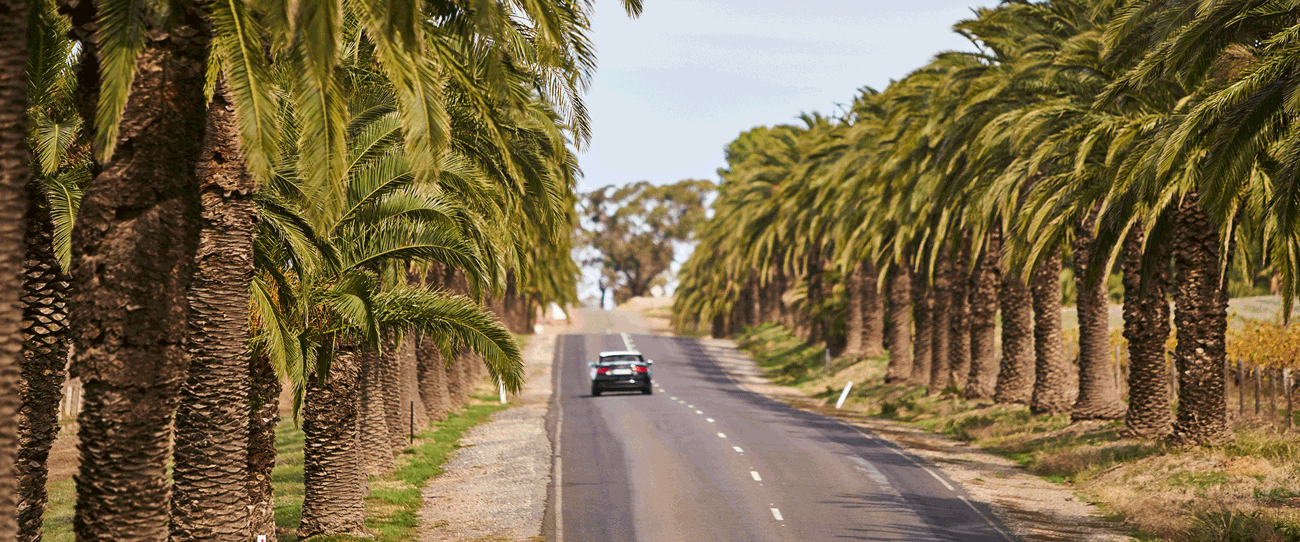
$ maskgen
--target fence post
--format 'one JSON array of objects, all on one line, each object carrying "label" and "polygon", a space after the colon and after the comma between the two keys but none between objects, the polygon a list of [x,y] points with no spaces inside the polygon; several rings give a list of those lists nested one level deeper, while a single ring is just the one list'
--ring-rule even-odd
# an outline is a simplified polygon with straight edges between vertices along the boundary
[{"label": "fence post", "polygon": [[1256,418],[1259,418],[1261,414],[1261,397],[1262,379],[1261,368],[1257,366],[1253,368],[1254,398],[1254,413]]},{"label": "fence post", "polygon": [[409,427],[410,434],[409,435],[409,443],[413,444],[414,424],[414,401],[410,402]]},{"label": "fence post", "polygon": [[1244,419],[1245,413],[1245,399],[1246,379],[1245,365],[1244,361],[1238,359],[1237,366],[1237,379],[1239,402],[1239,419]]},{"label": "fence post", "polygon": [[1295,425],[1295,413],[1292,409],[1291,402],[1291,369],[1282,369],[1282,393],[1287,394],[1287,427],[1288,433]]},{"label": "fence post", "polygon": [[1268,369],[1269,383],[1269,418],[1275,421],[1278,415],[1276,405],[1276,399],[1277,377],[1278,369]]}]

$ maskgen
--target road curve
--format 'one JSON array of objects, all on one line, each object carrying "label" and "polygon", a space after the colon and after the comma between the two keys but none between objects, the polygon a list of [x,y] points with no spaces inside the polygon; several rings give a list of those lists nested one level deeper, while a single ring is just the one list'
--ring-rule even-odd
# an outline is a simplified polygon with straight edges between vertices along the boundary
[{"label": "road curve", "polygon": [[[824,540],[1004,542],[1014,540],[983,505],[972,502],[963,490],[925,462],[876,437],[834,419],[801,410],[739,388],[715,362],[716,348],[707,349],[695,339],[649,335],[604,333],[560,336],[554,364],[555,391],[548,426],[557,449],[555,480],[548,499],[547,539],[563,541],[735,541]],[[586,363],[602,350],[624,349],[630,346],[654,360],[655,395],[617,392],[591,397]],[[596,329],[619,331],[620,324],[607,322]]]}]

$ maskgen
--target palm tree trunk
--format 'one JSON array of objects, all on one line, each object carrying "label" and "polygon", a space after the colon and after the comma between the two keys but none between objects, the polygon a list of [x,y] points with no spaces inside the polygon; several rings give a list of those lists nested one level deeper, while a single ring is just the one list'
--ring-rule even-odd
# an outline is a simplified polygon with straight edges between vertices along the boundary
[{"label": "palm tree trunk", "polygon": [[383,354],[367,349],[358,354],[360,369],[357,414],[357,453],[366,474],[370,476],[380,476],[388,473],[396,468],[386,412],[386,401],[382,370]]},{"label": "palm tree trunk", "polygon": [[383,408],[386,421],[387,436],[390,450],[400,450],[406,446],[407,424],[402,395],[401,369],[399,365],[397,344],[392,334],[386,332],[382,342],[382,352],[376,356]]},{"label": "palm tree trunk", "polygon": [[1200,208],[1198,195],[1193,193],[1184,197],[1178,208],[1174,226],[1172,245],[1176,275],[1174,296],[1176,308],[1174,317],[1178,340],[1174,355],[1179,377],[1178,399],[1179,405],[1173,436],[1180,442],[1202,444],[1218,444],[1231,441],[1233,436],[1227,422],[1224,369],[1226,361],[1225,341],[1227,300],[1220,271],[1220,245],[1219,226]]},{"label": "palm tree trunk", "polygon": [[58,261],[53,244],[53,225],[46,200],[38,182],[31,181],[26,190],[27,201],[24,268],[22,286],[23,319],[22,323],[23,343],[21,373],[21,407],[18,414],[19,440],[17,471],[19,485],[18,514],[18,541],[25,542],[40,540],[46,503],[47,457],[59,430],[58,412],[66,371],[69,280]]},{"label": "palm tree trunk", "polygon": [[19,304],[23,288],[15,278],[23,272],[24,224],[23,218],[27,205],[24,192],[31,178],[30,157],[24,139],[28,132],[28,105],[26,68],[28,55],[27,44],[26,3],[21,0],[1,0],[0,5],[0,276],[6,277],[0,292],[0,355],[0,540],[15,540],[18,536],[19,476],[24,474],[16,468],[16,458],[19,452],[19,412],[21,405],[20,375],[23,358],[22,327],[23,311]]},{"label": "palm tree trunk", "polygon": [[1144,281],[1142,273],[1143,247],[1143,232],[1135,228],[1124,241],[1122,267],[1125,294],[1124,303],[1124,337],[1128,341],[1129,361],[1129,400],[1124,430],[1125,434],[1138,437],[1166,437],[1172,430],[1172,414],[1170,410],[1169,379],[1166,356],[1166,347],[1170,330],[1169,306],[1166,296],[1169,279],[1169,252],[1167,243],[1153,243],[1149,248],[1151,260],[1159,264],[1150,267]]},{"label": "palm tree trunk", "polygon": [[1034,324],[1032,295],[1028,287],[1016,273],[1008,273],[1003,278],[999,298],[1002,320],[1002,356],[993,401],[1003,404],[1027,404],[1031,402],[1035,381]]},{"label": "palm tree trunk", "polygon": [[915,334],[913,338],[913,360],[912,371],[908,381],[912,385],[928,385],[930,380],[931,364],[933,357],[933,292],[922,274],[917,276],[921,278],[912,282],[912,307],[915,324]]},{"label": "palm tree trunk", "polygon": [[189,363],[183,347],[188,333],[188,287],[194,271],[201,222],[200,181],[196,174],[205,129],[204,92],[208,31],[196,7],[185,1],[174,8],[175,21],[167,29],[148,29],[154,37],[145,43],[122,120],[117,149],[84,196],[73,239],[73,331],[75,342],[74,375],[82,379],[85,394],[79,432],[80,470],[77,479],[77,509],[74,526],[78,540],[164,540],[168,535],[169,488],[166,467],[171,452],[172,418]]},{"label": "palm tree trunk", "polygon": [[1071,414],[1074,420],[1111,420],[1124,418],[1126,406],[1121,399],[1115,369],[1110,355],[1109,304],[1107,288],[1108,269],[1096,271],[1096,280],[1089,281],[1087,263],[1094,249],[1093,225],[1096,220],[1096,210],[1077,229],[1073,244],[1079,332],[1079,394]]},{"label": "palm tree trunk", "polygon": [[971,309],[969,296],[970,286],[970,270],[966,262],[969,260],[970,243],[968,238],[963,241],[963,247],[958,259],[953,266],[951,281],[951,302],[949,312],[949,347],[950,351],[949,364],[950,373],[949,382],[964,390],[970,370],[971,358]]},{"label": "palm tree trunk", "polygon": [[276,456],[275,440],[277,427],[280,421],[279,404],[282,384],[268,357],[262,353],[251,355],[248,367],[250,384],[249,391],[250,418],[247,455],[248,475],[245,486],[250,507],[250,530],[253,541],[259,535],[266,535],[268,540],[277,539],[271,478]]},{"label": "palm tree trunk", "polygon": [[417,355],[421,398],[424,403],[426,412],[432,421],[440,421],[446,418],[451,409],[451,400],[448,394],[447,377],[445,366],[442,356],[434,340],[430,336],[420,335],[417,350]]},{"label": "palm tree trunk", "polygon": [[1060,279],[1062,264],[1060,250],[1054,250],[1041,261],[1032,274],[1030,287],[1033,301],[1034,319],[1035,379],[1030,407],[1035,414],[1050,414],[1066,412],[1070,409],[1069,384],[1069,368],[1064,356],[1064,347],[1062,333]]},{"label": "palm tree trunk", "polygon": [[304,434],[304,494],[301,520],[297,532],[299,538],[332,534],[352,534],[365,536],[362,470],[356,447],[357,435],[357,400],[360,369],[356,351],[341,345],[336,348],[328,374],[323,381],[314,374],[307,383],[302,416]]},{"label": "palm tree trunk", "polygon": [[965,392],[966,398],[972,400],[984,400],[993,398],[998,377],[999,367],[996,355],[996,316],[998,309],[998,292],[1002,277],[999,260],[1001,249],[1001,234],[995,231],[988,234],[971,277],[970,306],[970,334],[971,356],[970,369]]},{"label": "palm tree trunk", "polygon": [[932,285],[933,299],[931,334],[932,338],[931,364],[928,391],[931,395],[941,393],[951,381],[950,350],[950,328],[948,324],[952,300],[952,267],[948,255],[941,253],[937,260],[934,271],[934,281]]},{"label": "palm tree trunk", "polygon": [[423,402],[420,397],[417,356],[416,351],[416,334],[411,329],[403,338],[398,349],[398,357],[402,390],[403,409],[406,414],[404,427],[415,432],[428,425],[430,420]]},{"label": "palm tree trunk", "polygon": [[893,263],[889,269],[888,278],[889,359],[886,377],[886,383],[902,383],[910,377],[913,362],[911,349],[912,339],[911,300],[911,285],[910,274],[906,268]]},{"label": "palm tree trunk", "polygon": [[248,333],[249,286],[253,273],[253,240],[258,218],[253,196],[256,184],[245,169],[238,145],[238,129],[233,106],[224,83],[220,81],[208,110],[208,125],[198,171],[202,181],[203,225],[197,258],[198,266],[189,290],[189,341],[190,367],[175,420],[171,537],[173,542],[238,540],[250,538],[249,505],[244,485],[247,474],[249,407],[248,370],[249,366]]},{"label": "palm tree trunk", "polygon": [[845,278],[846,302],[845,328],[846,340],[844,355],[853,358],[860,358],[864,355],[865,321],[864,317],[865,277],[864,263],[859,262],[849,273]]},{"label": "palm tree trunk", "polygon": [[446,367],[448,393],[451,400],[451,408],[453,412],[458,410],[464,406],[468,399],[469,395],[467,368],[468,360],[466,350],[462,348]]},{"label": "palm tree trunk", "polygon": [[884,355],[884,335],[885,331],[883,299],[879,289],[878,270],[870,260],[862,263],[862,276],[863,294],[861,311],[863,320],[862,355],[868,357],[878,357]]}]

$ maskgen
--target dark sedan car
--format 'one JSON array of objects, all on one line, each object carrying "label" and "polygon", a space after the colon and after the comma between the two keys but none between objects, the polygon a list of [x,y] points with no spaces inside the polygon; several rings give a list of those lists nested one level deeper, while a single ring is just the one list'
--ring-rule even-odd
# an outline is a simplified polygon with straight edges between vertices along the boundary
[{"label": "dark sedan car", "polygon": [[651,373],[649,367],[654,362],[645,358],[637,351],[610,351],[600,353],[599,360],[588,365],[592,368],[591,377],[591,394],[598,397],[605,390],[624,390],[639,391],[644,394],[652,394]]}]

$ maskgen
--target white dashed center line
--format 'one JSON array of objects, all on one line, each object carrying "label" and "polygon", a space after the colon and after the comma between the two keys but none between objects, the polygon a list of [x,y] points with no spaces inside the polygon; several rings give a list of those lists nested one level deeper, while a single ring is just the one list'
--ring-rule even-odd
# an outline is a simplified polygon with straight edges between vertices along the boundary
[{"label": "white dashed center line", "polygon": [[778,521],[784,521],[783,517],[779,509],[775,508],[771,508],[770,510],[774,518]]},{"label": "white dashed center line", "polygon": [[707,422],[710,423],[715,423],[715,420],[711,418],[706,418]]},{"label": "white dashed center line", "polygon": [[743,449],[741,447],[737,446],[733,446],[733,450],[734,450],[738,453],[743,453]]},{"label": "white dashed center line", "polygon": [[688,405],[688,408],[692,408],[693,410],[694,406],[692,405]]},{"label": "white dashed center line", "polygon": [[718,432],[717,435],[719,438],[723,438],[723,439],[727,438],[725,434],[721,432]]},{"label": "white dashed center line", "polygon": [[697,410],[694,412],[698,415],[702,415],[703,414],[702,411],[698,410]]},{"label": "white dashed center line", "polygon": [[750,473],[752,477],[755,481],[762,481],[761,477],[757,471],[750,471]]},{"label": "white dashed center line", "polygon": [[678,399],[675,397],[671,397],[670,399],[675,401],[676,400]]}]

